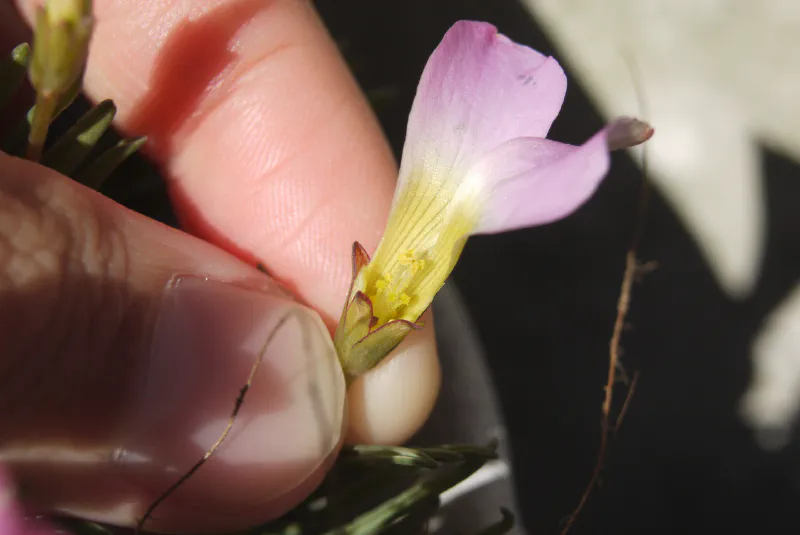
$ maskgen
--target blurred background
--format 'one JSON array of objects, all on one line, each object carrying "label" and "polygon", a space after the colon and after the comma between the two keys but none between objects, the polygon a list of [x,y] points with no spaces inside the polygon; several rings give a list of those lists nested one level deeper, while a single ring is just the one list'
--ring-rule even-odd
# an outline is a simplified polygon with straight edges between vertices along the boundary
[{"label": "blurred background", "polygon": [[[571,79],[566,101],[549,137],[563,142],[582,143],[614,115],[639,115],[653,123],[657,134],[648,145],[648,175],[654,185],[639,253],[640,261],[658,264],[635,285],[622,346],[624,372],[638,375],[638,385],[606,463],[603,480],[570,533],[800,533],[800,444],[793,426],[800,403],[800,215],[800,107],[800,4],[793,0],[449,0],[390,3],[355,0],[317,0],[318,7],[370,97],[398,157],[402,146],[408,113],[424,63],[449,26],[458,19],[488,20],[512,39],[557,57]],[[557,533],[587,485],[596,459],[610,339],[627,249],[635,228],[639,188],[642,180],[641,153],[616,154],[612,171],[596,196],[574,216],[549,226],[471,240],[453,277],[476,330],[495,389],[514,459],[514,483],[522,524],[529,534]],[[476,394],[462,383],[455,393],[467,407]],[[626,387],[620,383],[617,412]]]}]

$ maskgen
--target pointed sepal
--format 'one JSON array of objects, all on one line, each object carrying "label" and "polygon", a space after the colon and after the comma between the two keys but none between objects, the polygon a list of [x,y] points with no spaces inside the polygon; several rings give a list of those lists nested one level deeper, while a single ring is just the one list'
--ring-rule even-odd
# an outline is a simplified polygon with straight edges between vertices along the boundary
[{"label": "pointed sepal", "polygon": [[347,366],[345,370],[346,375],[356,377],[373,368],[383,360],[391,351],[396,348],[411,331],[420,329],[422,325],[401,319],[391,321],[371,331],[363,338],[348,348]]},{"label": "pointed sepal", "polygon": [[352,279],[347,301],[344,307],[334,338],[334,342],[341,365],[349,381],[373,368],[413,330],[421,328],[422,326],[406,320],[396,320],[377,326],[378,318],[374,317],[372,301],[364,292],[356,289],[356,284],[363,269],[371,261],[366,251],[357,241],[353,246],[353,262]]},{"label": "pointed sepal", "polygon": [[84,168],[76,173],[74,178],[79,182],[93,189],[98,190],[102,187],[108,177],[121,165],[144,145],[147,139],[143,136],[137,138],[120,140],[117,144],[104,152]]},{"label": "pointed sepal", "polygon": [[[352,262],[353,265],[352,270],[353,283],[360,272],[370,261],[370,257],[362,245],[357,241],[353,243]],[[351,291],[352,289],[352,281],[351,283]]]},{"label": "pointed sepal", "polygon": [[356,241],[353,243],[352,260],[352,276],[349,288],[348,293],[337,330],[336,336],[337,340],[339,335],[339,330],[343,328],[350,306],[351,302],[354,298],[354,289],[356,280],[360,272],[369,262],[369,255],[360,243]]},{"label": "pointed sepal", "polygon": [[116,108],[111,100],[105,100],[84,114],[44,155],[42,159],[43,164],[69,177],[91,152],[110,125],[116,113]]},{"label": "pointed sepal", "polygon": [[345,312],[337,329],[334,342],[340,362],[346,376],[349,381],[370,370],[382,361],[411,331],[421,329],[422,325],[405,320],[393,320],[375,328],[376,320],[373,314],[372,304],[367,296],[361,292],[356,293]]},{"label": "pointed sepal", "polygon": [[27,43],[23,43],[14,48],[10,55],[0,63],[0,99],[0,109],[3,109],[12,99],[17,93],[24,79],[30,59],[31,49]]}]

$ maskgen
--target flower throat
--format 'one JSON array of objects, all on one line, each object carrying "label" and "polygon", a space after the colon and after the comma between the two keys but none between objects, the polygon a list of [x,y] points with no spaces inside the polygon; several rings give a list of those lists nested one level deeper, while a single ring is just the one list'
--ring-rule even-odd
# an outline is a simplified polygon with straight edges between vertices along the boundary
[{"label": "flower throat", "polygon": [[368,294],[373,304],[373,313],[377,320],[376,327],[392,319],[402,315],[402,310],[413,302],[415,298],[413,288],[430,265],[424,254],[413,249],[409,249],[397,255],[395,259],[377,279],[373,284]]}]

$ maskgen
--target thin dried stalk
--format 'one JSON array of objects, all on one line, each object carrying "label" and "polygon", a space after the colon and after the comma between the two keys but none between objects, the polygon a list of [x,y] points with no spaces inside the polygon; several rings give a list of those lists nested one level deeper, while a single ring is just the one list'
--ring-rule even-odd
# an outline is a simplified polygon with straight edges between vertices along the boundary
[{"label": "thin dried stalk", "polygon": [[[599,482],[612,436],[611,411],[617,375],[621,369],[620,346],[622,335],[630,305],[633,285],[638,276],[651,269],[651,264],[640,265],[637,259],[637,251],[643,235],[645,218],[650,194],[650,188],[647,172],[647,149],[643,146],[642,161],[642,180],[633,236],[626,255],[625,267],[617,304],[617,312],[609,344],[609,365],[604,400],[602,404],[601,437],[597,459],[590,479],[576,507],[566,520],[560,535],[566,535],[587,503],[592,491]],[[638,372],[634,374],[621,410],[613,425],[613,434],[616,434],[627,411],[638,381]],[[631,72],[635,90],[640,104],[642,116],[647,117],[640,81],[630,57],[624,57]]]},{"label": "thin dried stalk", "polygon": [[159,496],[147,509],[135,528],[136,535],[141,533],[147,521],[151,519],[153,514],[158,507],[182,485],[196,473],[221,446],[231,431],[246,395],[250,388],[268,347],[282,327],[296,312],[290,311],[280,318],[259,352],[251,368],[246,381],[240,390],[234,404],[233,410],[223,431],[214,443],[194,465],[190,468],[174,483]]}]

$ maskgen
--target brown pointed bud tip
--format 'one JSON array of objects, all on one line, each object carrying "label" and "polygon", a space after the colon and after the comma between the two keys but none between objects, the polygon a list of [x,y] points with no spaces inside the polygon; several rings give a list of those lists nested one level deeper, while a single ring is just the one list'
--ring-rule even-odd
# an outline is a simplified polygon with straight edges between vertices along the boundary
[{"label": "brown pointed bud tip", "polygon": [[369,263],[370,259],[369,255],[360,243],[356,241],[353,244],[352,260],[353,268],[352,276],[353,280],[363,268]]},{"label": "brown pointed bud tip", "polygon": [[623,117],[613,121],[608,125],[606,133],[607,147],[612,151],[629,148],[640,144],[650,139],[654,133],[654,128],[647,123],[634,118],[627,117]]}]

